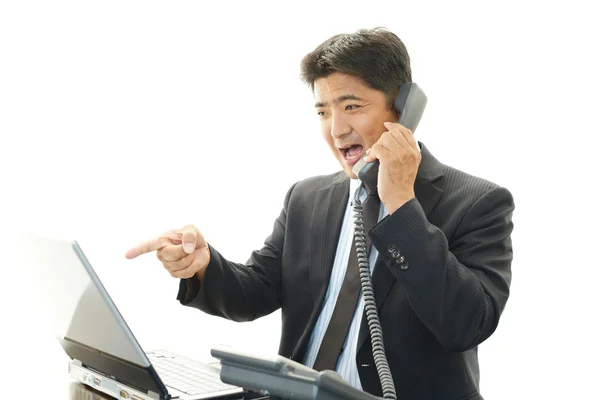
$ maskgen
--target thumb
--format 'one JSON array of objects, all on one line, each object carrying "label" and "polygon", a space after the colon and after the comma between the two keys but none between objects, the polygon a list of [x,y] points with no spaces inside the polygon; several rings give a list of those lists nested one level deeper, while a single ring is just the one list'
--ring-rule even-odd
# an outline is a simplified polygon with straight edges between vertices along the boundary
[{"label": "thumb", "polygon": [[365,161],[370,162],[377,160],[377,157],[372,153],[373,147],[372,147],[365,151],[366,156],[364,158]]},{"label": "thumb", "polygon": [[188,226],[190,227],[185,227],[182,231],[182,242],[183,248],[186,253],[191,254],[196,249],[197,237],[197,230],[192,226]]}]

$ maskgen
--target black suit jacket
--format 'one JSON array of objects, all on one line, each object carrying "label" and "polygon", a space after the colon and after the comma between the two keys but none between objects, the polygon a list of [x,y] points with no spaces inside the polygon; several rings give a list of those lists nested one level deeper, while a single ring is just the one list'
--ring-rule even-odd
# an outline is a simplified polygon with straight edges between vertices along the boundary
[{"label": "black suit jacket", "polygon": [[[440,164],[422,143],[422,158],[415,184],[415,198],[379,222],[368,234],[379,253],[372,277],[383,333],[386,353],[399,399],[480,399],[477,347],[495,331],[509,295],[511,276],[512,246],[511,242],[513,199],[509,191],[490,182]],[[293,185],[286,195],[282,211],[262,249],[254,251],[245,265],[228,261],[211,245],[211,259],[201,288],[195,278],[181,281],[178,298],[183,304],[198,308],[208,313],[237,321],[253,320],[282,308],[282,333],[279,354],[299,362],[303,360],[309,339],[321,310],[329,281],[349,192],[349,179],[343,171],[331,175],[308,178]],[[361,383],[365,391],[381,396],[382,392],[373,360],[366,319],[363,314],[356,359]],[[408,267],[403,269],[392,255],[395,248],[404,256]]]}]

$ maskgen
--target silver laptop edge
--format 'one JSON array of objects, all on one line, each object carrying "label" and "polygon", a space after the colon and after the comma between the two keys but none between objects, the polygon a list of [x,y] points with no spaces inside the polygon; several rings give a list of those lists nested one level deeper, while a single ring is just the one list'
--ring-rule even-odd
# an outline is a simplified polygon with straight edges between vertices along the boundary
[{"label": "silver laptop edge", "polygon": [[[124,363],[141,367],[147,373],[150,380],[158,384],[157,388],[171,396],[186,400],[199,400],[244,393],[242,388],[216,390],[191,396],[165,384],[132,332],[77,242],[48,238],[35,235],[28,235],[30,244],[34,245],[32,259],[36,266],[46,266],[56,260],[58,272],[73,272],[73,282],[68,289],[68,295],[56,301],[74,310],[66,310],[66,315],[70,315],[68,329],[65,325],[64,314],[61,320],[59,339],[73,342],[88,347],[98,354],[104,354],[111,358],[118,358]],[[161,395],[147,388],[148,392],[144,393],[140,387],[136,388],[118,381],[119,377],[109,376],[99,371],[83,366],[82,362],[74,357],[69,363],[69,375],[77,381],[118,399],[149,400],[159,400]],[[94,323],[88,324],[91,312],[95,321],[97,313],[100,321],[106,322],[107,329],[94,330]],[[76,272],[75,263],[83,267],[90,282],[86,282],[82,274]],[[61,285],[60,277],[54,276],[54,282],[47,282],[48,286],[55,285],[54,290]],[[202,366],[216,367],[185,358]]]}]

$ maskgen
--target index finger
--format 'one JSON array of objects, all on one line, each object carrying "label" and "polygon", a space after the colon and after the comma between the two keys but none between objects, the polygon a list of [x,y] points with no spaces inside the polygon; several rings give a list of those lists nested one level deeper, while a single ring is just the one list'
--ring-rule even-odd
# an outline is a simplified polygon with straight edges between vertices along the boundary
[{"label": "index finger", "polygon": [[127,251],[125,257],[128,259],[132,259],[137,257],[143,254],[158,250],[168,245],[172,244],[168,238],[164,237],[158,237],[142,243],[131,249]]},{"label": "index finger", "polygon": [[414,142],[414,138],[411,130],[398,123],[384,122],[384,125],[388,130],[391,135],[401,147],[407,147],[406,144],[416,150],[416,143]]},{"label": "index finger", "polygon": [[411,147],[416,150],[419,150],[419,148],[416,140],[412,131],[407,128],[401,131],[402,134]]}]

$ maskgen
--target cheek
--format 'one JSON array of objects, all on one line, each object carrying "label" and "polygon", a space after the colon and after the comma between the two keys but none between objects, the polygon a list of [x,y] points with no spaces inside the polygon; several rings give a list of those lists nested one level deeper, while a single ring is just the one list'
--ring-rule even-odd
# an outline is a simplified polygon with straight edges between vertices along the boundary
[{"label": "cheek", "polygon": [[[381,135],[385,130],[383,124],[374,123],[372,119],[366,118],[358,118],[355,122],[355,128],[357,132],[361,137],[365,144],[369,147],[377,141]],[[378,126],[381,125],[381,127]]]},{"label": "cheek", "polygon": [[364,138],[367,148],[371,148],[374,144],[378,142],[378,141],[382,135],[387,129],[386,130],[385,127],[382,129],[373,128]]},{"label": "cheek", "polygon": [[337,147],[335,146],[334,141],[332,136],[328,134],[324,134],[324,136],[323,136],[329,148],[330,148],[333,153],[337,155],[338,151],[337,152]]},{"label": "cheek", "polygon": [[328,143],[332,143],[333,142],[333,138],[331,134],[331,130],[329,125],[327,122],[323,121],[320,126],[321,130],[321,133],[323,137]]},{"label": "cheek", "polygon": [[321,127],[321,132],[323,139],[324,139],[328,146],[336,157],[339,157],[339,153],[334,143],[334,139],[332,135],[331,134],[330,128],[324,124],[322,124]]}]

